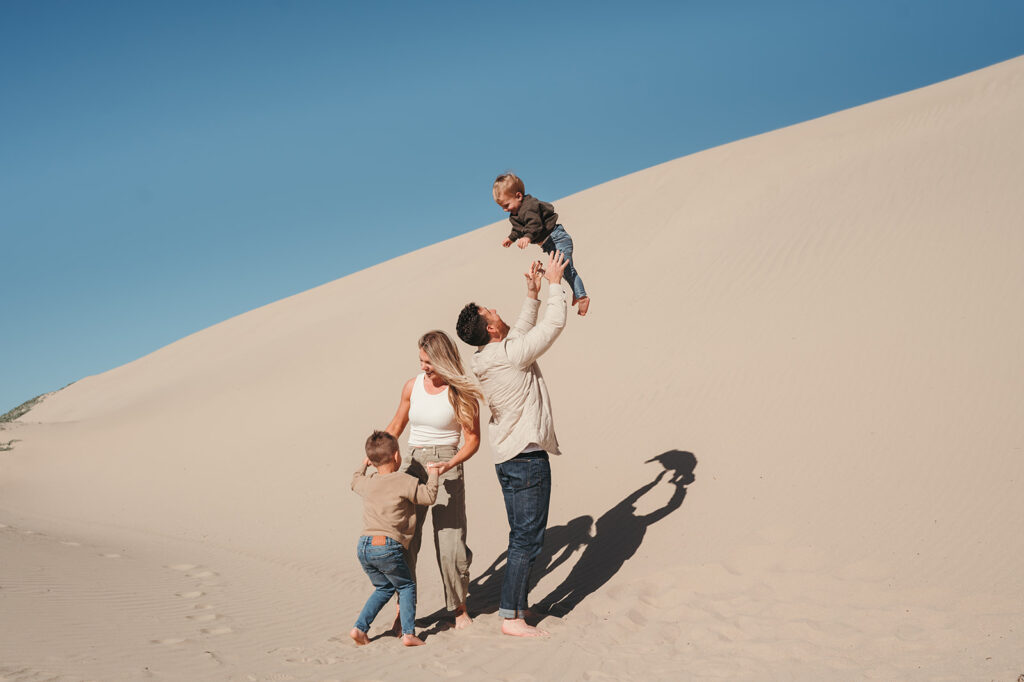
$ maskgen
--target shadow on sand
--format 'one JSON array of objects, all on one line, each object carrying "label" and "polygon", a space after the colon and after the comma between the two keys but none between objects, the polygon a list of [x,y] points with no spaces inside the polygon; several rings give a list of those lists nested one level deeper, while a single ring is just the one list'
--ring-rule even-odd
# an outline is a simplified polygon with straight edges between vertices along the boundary
[{"label": "shadow on sand", "polygon": [[[539,616],[546,614],[560,617],[569,613],[587,597],[602,587],[636,552],[642,544],[647,528],[680,508],[686,495],[687,486],[695,480],[696,457],[690,452],[671,450],[647,460],[647,463],[657,462],[663,467],[651,481],[631,493],[594,522],[590,515],[580,516],[561,526],[549,528],[546,533],[544,548],[535,563],[530,582],[530,590],[545,576],[569,561],[578,550],[583,550],[565,580],[541,600],[534,602]],[[507,552],[502,552],[484,572],[471,582],[467,606],[472,615],[497,612]],[[648,514],[636,515],[636,503],[664,480],[675,488],[664,506]],[[435,623],[429,616],[426,621]]]}]

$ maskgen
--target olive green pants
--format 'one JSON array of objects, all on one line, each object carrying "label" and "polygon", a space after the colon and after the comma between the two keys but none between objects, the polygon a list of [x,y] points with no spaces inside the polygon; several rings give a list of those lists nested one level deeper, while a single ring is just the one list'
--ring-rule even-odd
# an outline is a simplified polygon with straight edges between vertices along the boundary
[{"label": "olive green pants", "polygon": [[[463,465],[459,464],[439,477],[438,494],[434,506],[418,506],[416,529],[407,554],[410,570],[416,580],[417,559],[428,511],[432,522],[436,560],[438,564],[444,589],[447,609],[451,611],[464,604],[468,593],[469,575],[472,553],[466,544],[467,526]],[[453,446],[411,447],[409,461],[403,464],[403,470],[424,482],[427,478],[426,466],[431,463],[448,461],[456,454],[457,448]]]}]

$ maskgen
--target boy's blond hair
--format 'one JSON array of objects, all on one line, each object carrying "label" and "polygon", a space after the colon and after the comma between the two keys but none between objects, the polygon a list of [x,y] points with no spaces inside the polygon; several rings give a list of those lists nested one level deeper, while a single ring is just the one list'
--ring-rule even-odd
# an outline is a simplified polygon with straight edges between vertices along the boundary
[{"label": "boy's blond hair", "polygon": [[398,450],[398,440],[391,434],[384,431],[375,430],[368,438],[366,442],[365,447],[367,457],[374,466],[379,466],[388,462]]},{"label": "boy's blond hair", "polygon": [[518,192],[519,193],[525,194],[525,187],[523,181],[513,173],[507,172],[498,176],[495,180],[492,187],[492,191],[495,198],[507,195],[512,195]]}]

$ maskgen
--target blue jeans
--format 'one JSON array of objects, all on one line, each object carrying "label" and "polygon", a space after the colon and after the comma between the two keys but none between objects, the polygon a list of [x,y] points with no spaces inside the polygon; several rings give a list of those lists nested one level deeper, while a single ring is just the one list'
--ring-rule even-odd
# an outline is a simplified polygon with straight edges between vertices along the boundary
[{"label": "blue jeans", "polygon": [[371,595],[364,606],[354,626],[363,632],[368,632],[370,625],[379,612],[397,591],[399,596],[399,602],[401,625],[403,634],[414,634],[414,629],[416,598],[416,585],[406,561],[402,544],[391,538],[385,538],[385,545],[372,545],[372,536],[361,536],[357,546],[357,555],[362,567],[376,589]]},{"label": "blue jeans", "polygon": [[564,272],[563,277],[571,288],[576,299],[587,297],[583,282],[575,268],[572,258],[573,248],[573,242],[571,237],[561,225],[557,225],[549,237],[541,246],[542,250],[549,254],[557,250],[563,254],[567,262]]},{"label": "blue jeans", "polygon": [[527,606],[527,597],[529,578],[535,560],[542,550],[548,515],[551,485],[551,475],[547,452],[542,451],[521,454],[512,459],[495,465],[505,504],[510,528],[507,559],[498,612],[501,618],[522,618]]}]

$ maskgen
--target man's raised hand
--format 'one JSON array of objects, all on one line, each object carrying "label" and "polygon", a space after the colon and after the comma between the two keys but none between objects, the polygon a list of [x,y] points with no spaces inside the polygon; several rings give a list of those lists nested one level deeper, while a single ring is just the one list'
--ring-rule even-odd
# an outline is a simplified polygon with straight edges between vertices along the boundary
[{"label": "man's raised hand", "polygon": [[558,284],[562,279],[565,268],[567,264],[567,260],[561,252],[555,251],[550,254],[548,263],[546,267],[544,276],[550,284]]},{"label": "man's raised hand", "polygon": [[531,263],[530,270],[524,274],[527,282],[527,292],[529,297],[535,299],[538,297],[542,275],[544,271],[540,261],[535,261]]}]

